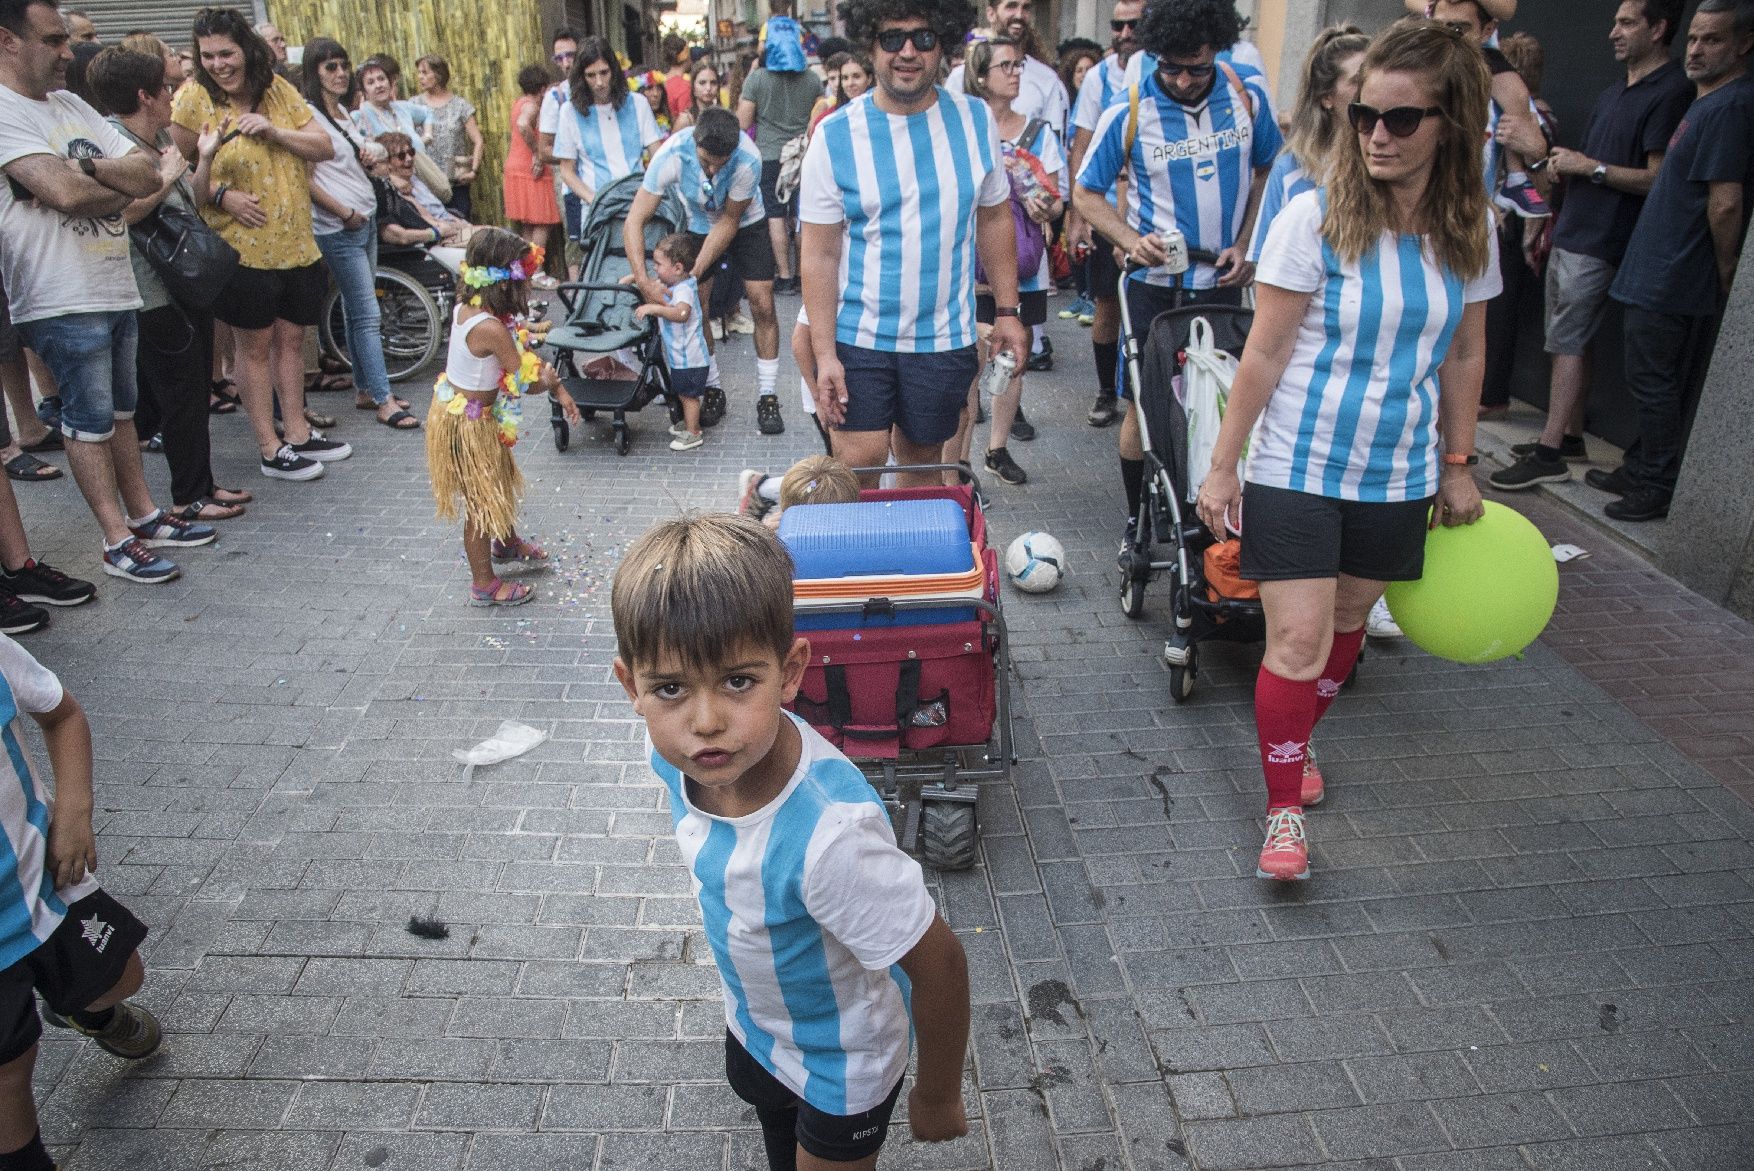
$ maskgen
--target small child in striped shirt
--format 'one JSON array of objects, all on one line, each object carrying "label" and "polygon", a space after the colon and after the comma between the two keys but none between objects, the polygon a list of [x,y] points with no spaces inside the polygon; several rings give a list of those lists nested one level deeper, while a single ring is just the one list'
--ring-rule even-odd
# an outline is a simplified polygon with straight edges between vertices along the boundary
[{"label": "small child in striped shirt", "polygon": [[671,391],[681,400],[683,423],[671,427],[673,451],[688,451],[702,446],[704,439],[701,428],[701,398],[707,387],[711,365],[697,280],[691,273],[699,251],[693,236],[680,232],[665,236],[653,251],[653,271],[668,291],[668,301],[642,304],[635,311],[636,317],[658,317]]},{"label": "small child in striped shirt", "polygon": [[792,559],[773,533],[749,518],[711,513],[661,523],[632,544],[615,575],[611,601],[618,647],[613,671],[647,726],[650,764],[667,789],[682,858],[689,870],[726,999],[726,1077],[735,1094],[756,1108],[771,1169],[830,1163],[873,1167],[904,1080],[912,1035],[919,1038],[918,1072],[908,1102],[910,1130],[922,1141],[944,1141],[968,1133],[960,1085],[971,1012],[965,954],[956,937],[937,913],[918,864],[897,846],[886,809],[861,772],[815,730],[783,709],[798,695],[811,649],[793,630]]}]

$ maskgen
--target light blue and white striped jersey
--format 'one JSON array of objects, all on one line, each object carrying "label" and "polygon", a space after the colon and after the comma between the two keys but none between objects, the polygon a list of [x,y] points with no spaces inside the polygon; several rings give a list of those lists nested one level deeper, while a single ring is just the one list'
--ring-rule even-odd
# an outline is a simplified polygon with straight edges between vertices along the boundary
[{"label": "light blue and white striped jersey", "polygon": [[933,353],[963,349],[976,343],[974,301],[977,209],[1005,203],[1010,193],[995,125],[986,102],[938,87],[932,107],[914,115],[886,115],[870,92],[832,112],[819,125],[802,164],[799,217],[806,223],[846,225],[841,268],[842,295],[835,326],[840,343],[886,352]]},{"label": "light blue and white striped jersey", "polygon": [[1267,180],[1247,254],[1248,261],[1258,264],[1268,233],[1273,221],[1293,197],[1316,187],[1301,167],[1292,151],[1286,146],[1275,160]]},{"label": "light blue and white striped jersey", "polygon": [[911,1040],[910,983],[898,964],[931,927],[936,911],[917,864],[896,846],[886,809],[858,769],[810,727],[792,717],[803,740],[799,765],[779,796],[760,811],[733,820],[707,814],[690,803],[683,774],[648,747],[652,767],[669,791],[676,836],[702,911],[704,927],[724,988],[727,1026],[753,1057],[785,1086],[818,1110],[846,1117],[880,1105],[905,1072]]},{"label": "light blue and white striped jersey", "polygon": [[767,219],[760,191],[762,161],[758,151],[747,135],[739,134],[737,148],[712,179],[707,178],[694,143],[695,128],[691,126],[671,135],[653,157],[641,183],[644,190],[659,196],[674,190],[689,213],[688,231],[701,235],[708,233],[728,201],[750,200],[739,221],[739,227],[747,227]]},{"label": "light blue and white striped jersey", "polygon": [[1437,492],[1441,468],[1438,428],[1439,372],[1467,304],[1494,298],[1502,289],[1493,230],[1491,258],[1483,274],[1469,281],[1438,264],[1420,236],[1384,234],[1378,246],[1357,261],[1342,261],[1320,234],[1326,198],[1320,190],[1298,194],[1275,219],[1256,276],[1257,283],[1311,295],[1288,364],[1259,421],[1249,448],[1246,481],[1337,499],[1372,502],[1424,500]]},{"label": "light blue and white striped jersey", "polygon": [[1126,95],[1126,66],[1112,51],[1095,65],[1089,68],[1076,96],[1071,117],[1072,131],[1082,129],[1093,133],[1102,111],[1118,100],[1124,100]]},{"label": "light blue and white striped jersey", "polygon": [[640,169],[643,150],[664,138],[648,103],[640,94],[627,95],[618,109],[610,104],[593,105],[588,113],[582,113],[570,101],[561,109],[553,152],[557,158],[575,160],[580,179],[595,193],[611,182]]},{"label": "light blue and white striped jersey", "polygon": [[688,320],[678,322],[662,317],[658,318],[667,367],[672,371],[708,367],[712,357],[707,345],[697,279],[691,275],[668,287],[670,305],[687,304],[691,311]]},{"label": "light blue and white striped jersey", "polygon": [[[1018,144],[1036,156],[1049,176],[1054,179],[1060,198],[1067,199],[1070,193],[1067,181],[1067,160],[1058,135],[1052,126],[1044,121],[1031,144]],[[1029,273],[1019,272],[1019,292],[1045,291],[1051,287],[1051,261],[1045,249],[1036,270]]]},{"label": "light blue and white striped jersey", "polygon": [[43,944],[65,919],[68,907],[98,889],[100,883],[90,874],[75,885],[57,891],[52,873],[46,867],[47,834],[52,814],[52,798],[46,791],[24,740],[24,713],[45,713],[60,705],[63,690],[57,678],[11,638],[0,634],[0,738],[5,750],[0,762],[0,823],[4,829],[6,854],[0,858],[0,875],[6,879],[0,893],[0,970],[12,966]]},{"label": "light blue and white striped jersey", "polygon": [[[1185,107],[1165,94],[1151,71],[1140,84],[1137,123],[1130,156],[1125,147],[1130,108],[1125,96],[1103,112],[1076,181],[1099,194],[1111,191],[1124,170],[1128,175],[1126,220],[1141,235],[1177,226],[1191,248],[1217,253],[1235,245],[1241,237],[1255,168],[1268,166],[1283,143],[1259,75],[1239,69],[1239,79],[1251,97],[1253,114],[1221,70],[1206,97],[1197,107]],[[1218,271],[1208,264],[1195,263],[1185,278],[1189,288],[1215,287]],[[1173,284],[1174,277],[1158,268],[1133,275],[1157,286]]]}]

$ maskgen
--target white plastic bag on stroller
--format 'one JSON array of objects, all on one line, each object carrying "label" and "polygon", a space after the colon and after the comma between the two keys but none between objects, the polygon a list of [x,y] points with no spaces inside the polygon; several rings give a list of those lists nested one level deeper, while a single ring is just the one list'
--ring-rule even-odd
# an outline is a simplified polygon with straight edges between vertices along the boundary
[{"label": "white plastic bag on stroller", "polygon": [[[1191,323],[1178,392],[1188,424],[1188,451],[1186,500],[1191,503],[1197,499],[1199,488],[1209,471],[1226,404],[1238,366],[1237,357],[1215,347],[1211,325],[1205,317],[1195,317]],[[1246,460],[1247,442],[1237,469],[1240,478]]]}]

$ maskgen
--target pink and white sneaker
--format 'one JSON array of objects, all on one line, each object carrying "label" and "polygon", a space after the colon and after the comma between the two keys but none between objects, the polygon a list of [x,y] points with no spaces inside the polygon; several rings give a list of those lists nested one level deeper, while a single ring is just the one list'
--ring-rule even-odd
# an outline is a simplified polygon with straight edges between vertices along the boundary
[{"label": "pink and white sneaker", "polygon": [[1302,805],[1306,808],[1321,803],[1325,796],[1324,778],[1314,752],[1313,745],[1306,745],[1306,757],[1302,771],[1300,796]]},{"label": "pink and white sneaker", "polygon": [[1281,881],[1300,881],[1309,878],[1308,850],[1303,813],[1299,807],[1285,806],[1269,810],[1265,841],[1258,861],[1257,878]]}]

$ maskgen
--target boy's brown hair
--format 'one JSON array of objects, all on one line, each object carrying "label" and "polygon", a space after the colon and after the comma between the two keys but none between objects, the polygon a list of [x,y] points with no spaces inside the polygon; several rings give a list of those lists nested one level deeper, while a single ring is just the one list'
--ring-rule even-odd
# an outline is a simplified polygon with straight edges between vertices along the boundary
[{"label": "boy's brown hair", "polygon": [[771,651],[783,663],[794,642],[792,579],[793,567],[789,553],[770,530],[749,518],[723,514],[705,514],[664,521],[646,532],[629,547],[616,571],[610,597],[619,658],[632,671],[657,665],[666,655],[680,660],[690,670],[707,670],[752,647]]},{"label": "boy's brown hair", "polygon": [[676,232],[663,237],[655,247],[655,251],[662,253],[681,267],[686,273],[691,271],[699,253],[699,246],[692,235],[685,232]]},{"label": "boy's brown hair", "polygon": [[859,500],[860,485],[857,477],[844,462],[826,455],[814,455],[800,461],[787,471],[781,481],[779,502],[782,509],[802,504],[852,503]]}]

